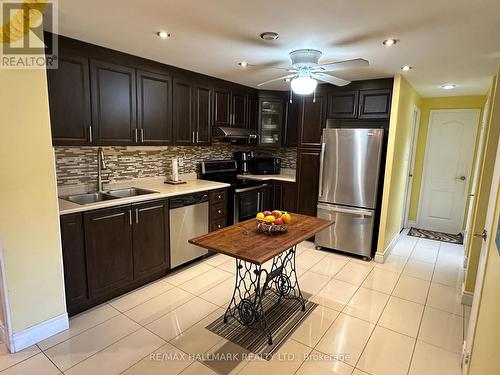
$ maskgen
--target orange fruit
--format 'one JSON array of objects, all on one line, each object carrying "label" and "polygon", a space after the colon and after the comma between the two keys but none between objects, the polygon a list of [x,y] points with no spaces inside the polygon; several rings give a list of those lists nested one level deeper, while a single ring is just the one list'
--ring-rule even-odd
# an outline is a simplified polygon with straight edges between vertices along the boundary
[{"label": "orange fruit", "polygon": [[291,215],[288,213],[286,213],[282,215],[281,218],[285,224],[289,224],[291,221]]}]

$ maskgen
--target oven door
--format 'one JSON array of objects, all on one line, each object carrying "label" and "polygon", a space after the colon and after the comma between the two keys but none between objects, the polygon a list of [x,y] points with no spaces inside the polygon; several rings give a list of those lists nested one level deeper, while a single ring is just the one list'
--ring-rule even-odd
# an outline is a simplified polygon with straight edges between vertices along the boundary
[{"label": "oven door", "polygon": [[238,223],[255,217],[257,213],[263,211],[264,201],[264,194],[268,184],[263,184],[261,185],[239,189],[234,190],[234,223]]}]

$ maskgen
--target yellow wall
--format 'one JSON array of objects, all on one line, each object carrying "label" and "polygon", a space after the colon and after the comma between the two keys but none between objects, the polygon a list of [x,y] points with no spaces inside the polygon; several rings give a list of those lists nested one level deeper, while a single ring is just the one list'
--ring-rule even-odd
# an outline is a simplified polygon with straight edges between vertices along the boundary
[{"label": "yellow wall", "polygon": [[384,252],[394,238],[400,231],[402,227],[402,218],[404,206],[404,197],[406,181],[406,173],[409,161],[410,139],[410,135],[414,106],[420,107],[422,99],[405,78],[397,75],[394,81],[393,96],[389,129],[386,164],[381,211],[381,217],[377,250],[380,253]]},{"label": "yellow wall", "polygon": [[[475,204],[473,208],[472,218],[471,233],[481,233],[484,228],[487,209],[494,166],[494,162],[497,152],[498,142],[500,135],[499,110],[500,112],[499,75],[493,81],[490,97],[491,105],[490,118],[486,127],[484,152],[480,166],[479,179],[479,183],[477,188]],[[471,237],[467,244],[468,248],[465,250],[468,255],[468,263],[465,277],[464,290],[469,293],[473,293],[475,285],[477,270],[482,241],[479,237]],[[497,120],[494,120],[495,116]]]},{"label": "yellow wall", "polygon": [[0,70],[0,241],[3,252],[8,301],[10,305],[11,329],[15,333],[44,321],[65,313],[64,292],[58,209],[53,151],[51,144],[46,75],[44,70]]},{"label": "yellow wall", "polygon": [[[416,221],[417,217],[422,178],[424,165],[425,151],[426,146],[430,111],[440,109],[478,109],[482,110],[486,101],[486,96],[460,96],[456,97],[447,97],[423,98],[421,104],[421,114],[415,159],[414,175],[413,180],[409,212],[409,221]],[[477,141],[480,137],[476,137],[476,147],[474,153],[474,158],[477,150]],[[470,193],[471,182],[472,178],[469,181],[469,191]],[[467,213],[466,211],[465,218]]]},{"label": "yellow wall", "polygon": [[[500,190],[498,188],[493,227],[488,229],[490,232],[490,243],[486,260],[486,265],[479,308],[478,315],[471,354],[471,358],[469,370],[469,375],[491,375],[499,373],[500,365],[500,347],[499,343],[500,331],[500,254],[495,242],[495,234],[498,223],[500,212]],[[495,127],[500,128],[500,100],[497,99],[493,111],[495,112],[492,124]],[[491,159],[489,163],[494,164],[494,159]]]}]

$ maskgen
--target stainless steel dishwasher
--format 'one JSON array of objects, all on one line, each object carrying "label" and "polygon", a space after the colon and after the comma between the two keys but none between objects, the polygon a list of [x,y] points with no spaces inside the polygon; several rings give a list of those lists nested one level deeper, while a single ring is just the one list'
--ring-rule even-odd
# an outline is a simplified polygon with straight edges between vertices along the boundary
[{"label": "stainless steel dishwasher", "polygon": [[171,268],[181,265],[206,254],[208,251],[192,244],[188,243],[189,239],[208,233],[209,213],[208,193],[194,193],[172,198],[169,201],[170,209],[169,213]]}]

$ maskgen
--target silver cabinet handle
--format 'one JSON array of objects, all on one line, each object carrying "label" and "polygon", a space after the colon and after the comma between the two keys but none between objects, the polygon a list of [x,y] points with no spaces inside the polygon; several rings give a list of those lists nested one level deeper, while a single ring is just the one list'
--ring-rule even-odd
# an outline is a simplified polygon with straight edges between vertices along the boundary
[{"label": "silver cabinet handle", "polygon": [[92,126],[89,126],[89,142],[92,143],[93,143],[93,135]]},{"label": "silver cabinet handle", "polygon": [[195,143],[195,133],[193,130],[192,135],[192,143]]},{"label": "silver cabinet handle", "polygon": [[219,224],[217,225],[218,229],[221,229],[223,227]]},{"label": "silver cabinet handle", "polygon": [[139,213],[138,209],[135,209],[135,221],[137,225],[139,222]]},{"label": "silver cabinet handle", "polygon": [[140,129],[140,133],[141,143],[145,142],[144,141],[144,129],[142,128]]},{"label": "silver cabinet handle", "polygon": [[348,209],[337,206],[330,206],[319,204],[318,204],[317,208],[329,211],[343,213],[352,214],[362,216],[369,216],[369,217],[373,216],[373,212],[371,211],[366,210]]},{"label": "silver cabinet handle", "polygon": [[217,214],[222,214],[222,210],[219,209],[217,212],[219,213]]},{"label": "silver cabinet handle", "polygon": [[199,143],[199,131],[196,131],[196,143]]},{"label": "silver cabinet handle", "polygon": [[129,225],[132,226],[132,212],[133,211],[129,210]]},{"label": "silver cabinet handle", "polygon": [[136,144],[138,141],[138,130],[136,127],[134,130],[134,138]]},{"label": "silver cabinet handle", "polygon": [[222,199],[222,196],[220,194],[216,197],[219,199]]},{"label": "silver cabinet handle", "polygon": [[323,143],[323,137],[321,137],[321,145],[320,160],[319,187],[319,192],[318,196],[321,197],[322,197],[323,193],[323,185],[322,187],[323,179],[323,170],[325,147],[325,143]]}]

